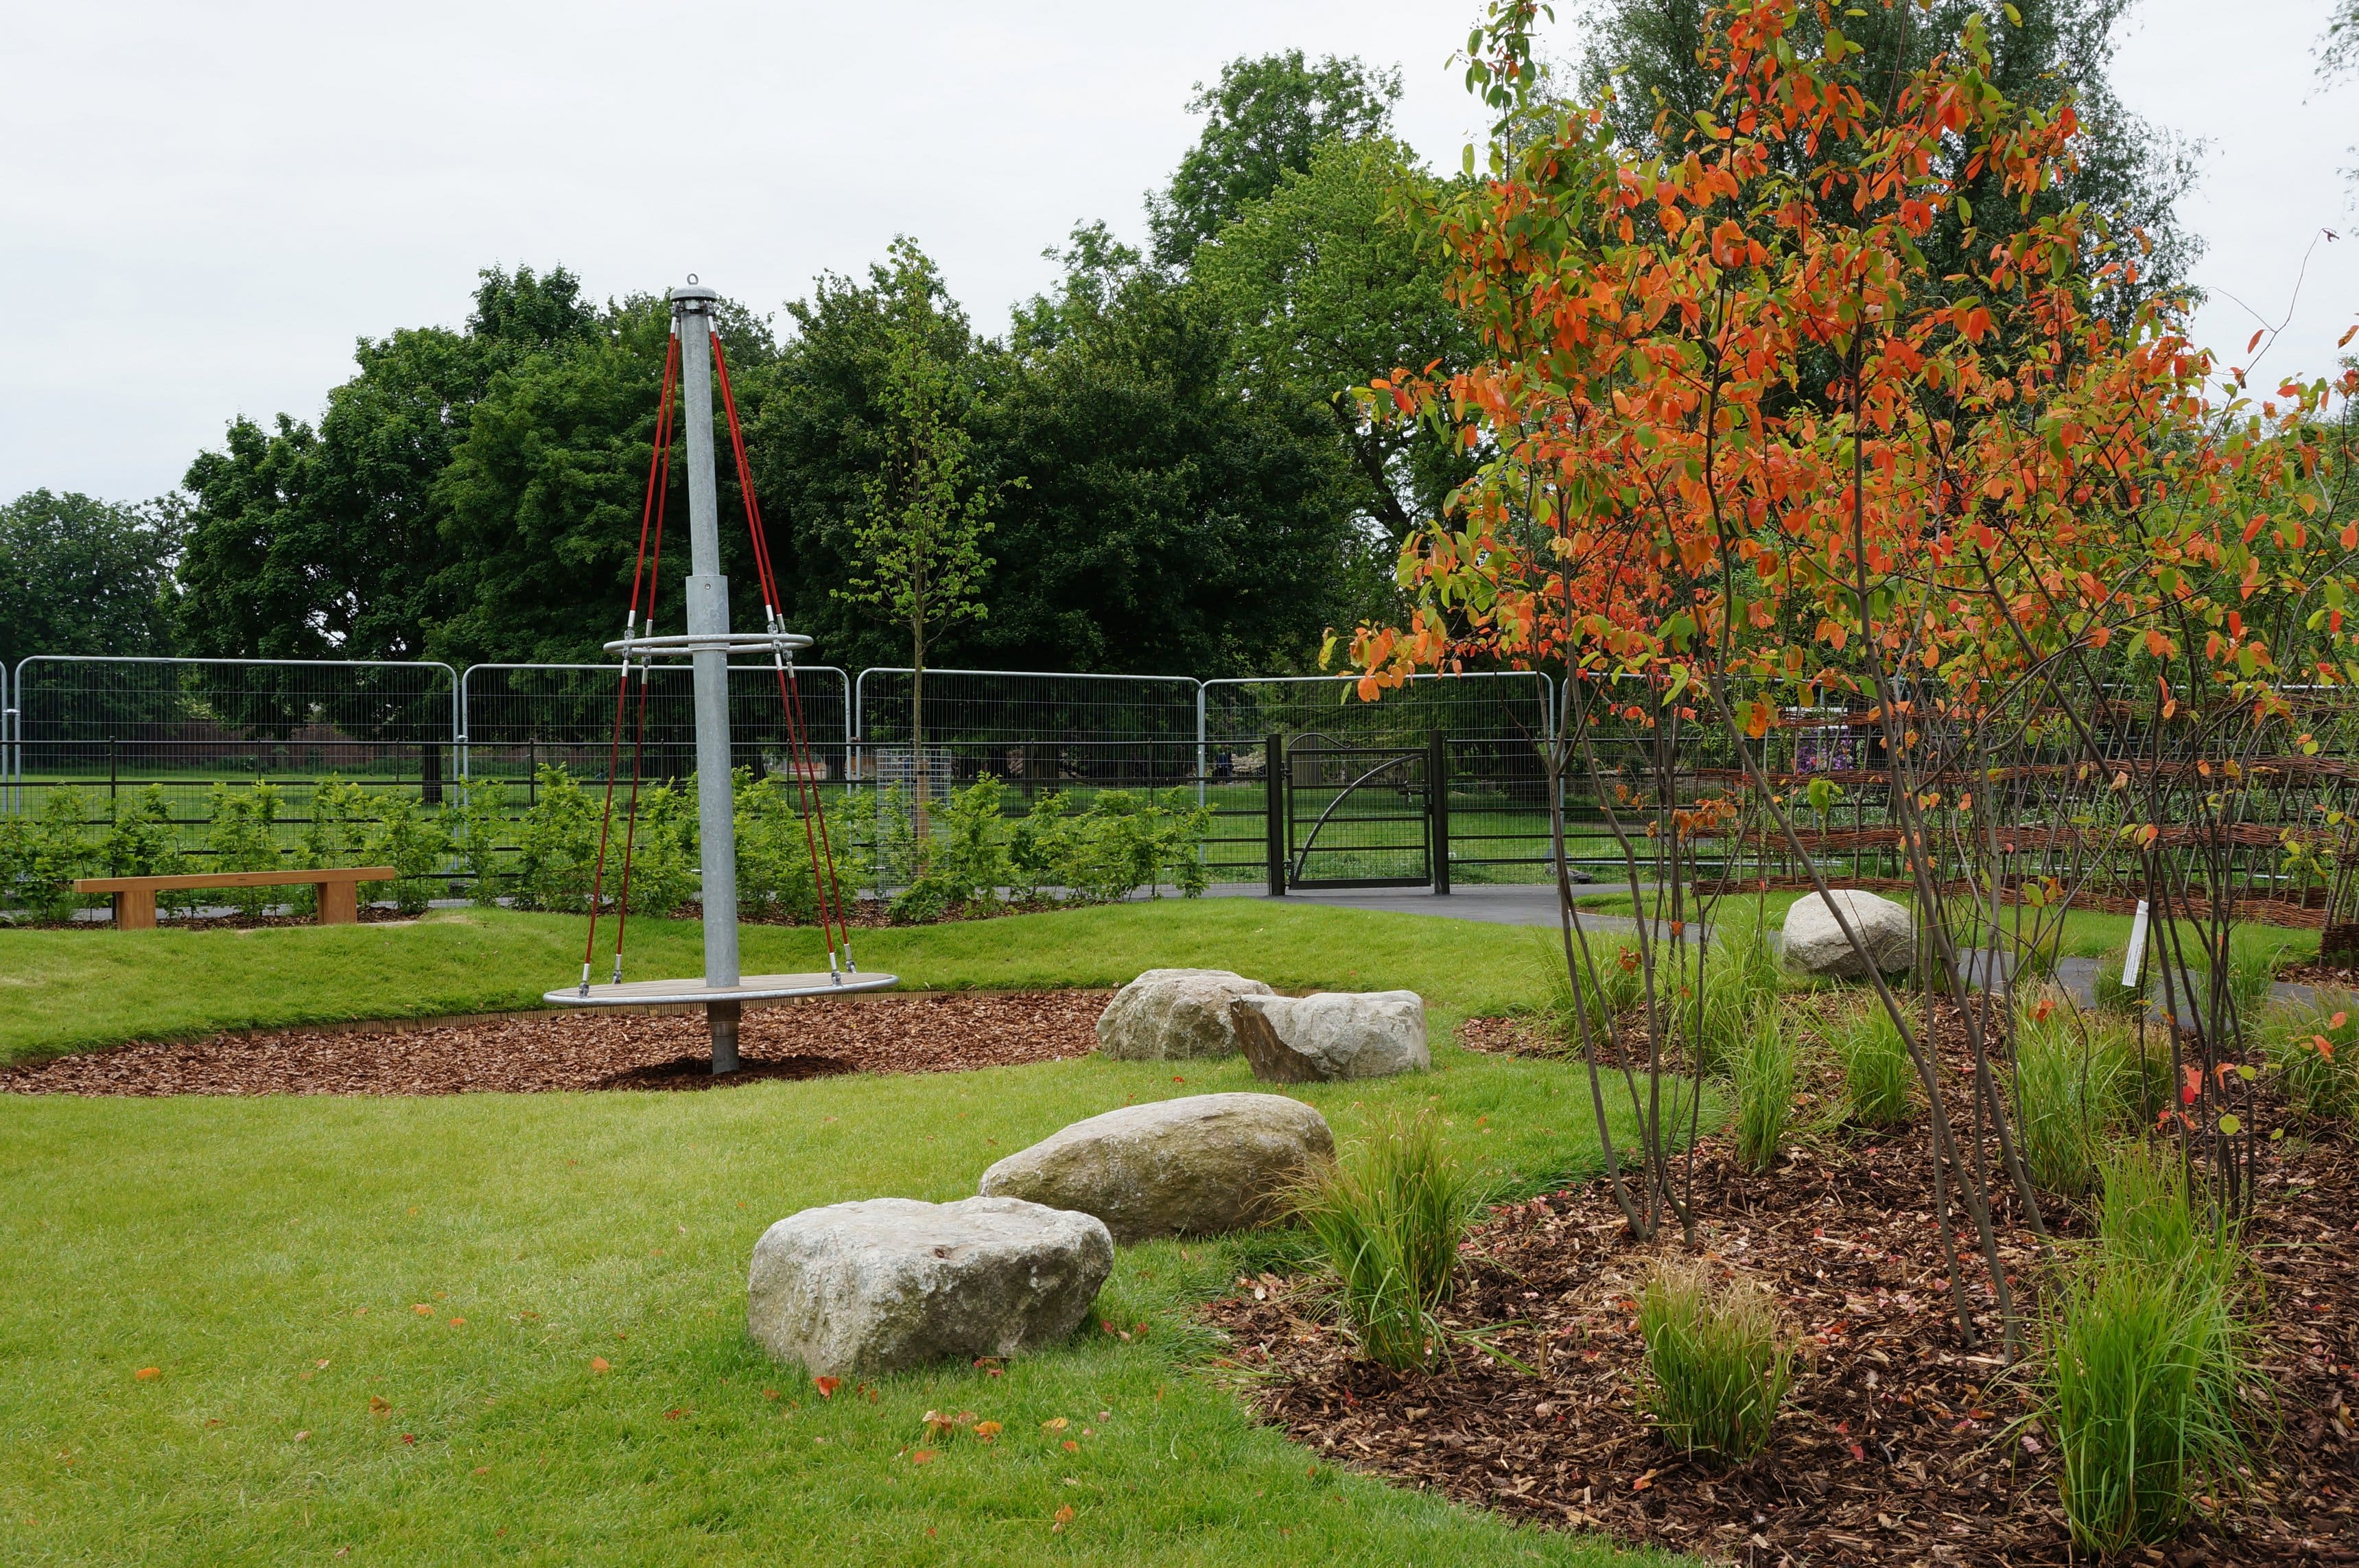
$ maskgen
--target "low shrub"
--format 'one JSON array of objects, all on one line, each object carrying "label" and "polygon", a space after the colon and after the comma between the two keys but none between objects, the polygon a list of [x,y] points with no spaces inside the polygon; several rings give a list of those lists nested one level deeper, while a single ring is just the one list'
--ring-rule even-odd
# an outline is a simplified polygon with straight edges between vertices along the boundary
[{"label": "low shrub", "polygon": [[[775,775],[757,779],[742,768],[735,776],[734,815],[740,910],[754,918],[781,919],[797,923],[815,922],[819,907],[812,842],[804,823],[801,802],[786,780]],[[827,849],[834,863],[836,887],[848,898],[855,895],[868,877],[865,852],[848,798],[840,793],[825,800],[823,811]]]},{"label": "low shrub", "polygon": [[[202,872],[266,872],[283,868],[276,827],[282,793],[277,786],[259,781],[249,789],[238,791],[226,783],[214,783],[210,793],[212,822],[205,838],[209,857]],[[227,904],[246,919],[259,919],[270,905],[286,898],[285,889],[267,887],[234,887],[202,890],[202,894]]]},{"label": "low shrub", "polygon": [[1200,851],[1211,825],[1211,809],[1195,804],[1185,789],[1175,788],[1162,791],[1100,790],[1082,813],[1058,819],[1070,835],[1054,852],[1060,878],[1072,900],[1088,903],[1118,901],[1145,887],[1159,898],[1161,886],[1168,881],[1184,897],[1201,897],[1210,879]]},{"label": "low shrub", "polygon": [[2346,1122],[2359,1112],[2359,1029],[2350,1011],[2320,1008],[2277,1022],[2262,1033],[2266,1060],[2285,1088],[2290,1106],[2305,1121],[2326,1124]]},{"label": "low shrub", "polygon": [[1384,1365],[1400,1368],[1427,1366],[1440,1348],[1435,1310],[1452,1293],[1460,1244],[1483,1199],[1480,1189],[1445,1153],[1439,1127],[1430,1113],[1421,1112],[1412,1119],[1391,1118],[1340,1160],[1311,1174],[1294,1196],[1293,1209],[1316,1240],[1335,1277],[1342,1314],[1364,1353]]},{"label": "low shrub", "polygon": [[71,887],[71,879],[92,874],[95,856],[84,822],[88,809],[81,791],[69,787],[50,787],[44,791],[40,810],[34,813],[0,817],[0,909],[22,909],[38,920],[63,921],[86,901]]},{"label": "low shrub", "polygon": [[[660,917],[671,914],[699,892],[697,811],[692,777],[685,788],[667,782],[639,789],[635,810],[624,791],[618,789],[608,840],[601,898],[605,909],[627,908],[629,913]],[[595,841],[591,846],[591,872],[595,873]]]},{"label": "low shrub", "polygon": [[1877,1128],[1896,1126],[1909,1117],[1916,1071],[1899,1028],[1879,1001],[1870,1000],[1837,1038],[1850,1119],[1862,1126]]},{"label": "low shrub", "polygon": [[1775,1006],[1760,1009],[1732,1062],[1737,1098],[1734,1147],[1740,1162],[1756,1171],[1767,1171],[1775,1161],[1792,1115],[1797,1083],[1797,1059],[1788,1021]]},{"label": "low shrub", "polygon": [[895,920],[929,920],[962,904],[997,901],[1003,888],[1026,900],[1060,887],[1066,902],[1103,904],[1169,884],[1186,897],[1200,896],[1209,883],[1201,848],[1209,832],[1212,813],[1178,787],[1162,792],[1102,789],[1076,814],[1061,792],[1042,796],[1021,819],[1005,815],[1006,787],[988,774],[929,812],[929,839],[920,846],[906,836],[907,809],[896,787],[883,792],[878,809],[875,864],[887,882],[905,867],[912,867],[891,908]]},{"label": "low shrub", "polygon": [[2235,1236],[2197,1208],[2176,1155],[2129,1148],[2105,1160],[2098,1237],[2047,1295],[2041,1379],[2042,1417],[2058,1444],[2060,1497],[2076,1543],[2107,1558],[2172,1537],[2188,1518],[2197,1497],[2232,1485],[2246,1454],[2254,1408],[2245,1392],[2256,1380],[2242,1252]]},{"label": "low shrub", "polygon": [[600,803],[588,795],[562,765],[544,765],[537,770],[534,799],[520,822],[515,881],[516,908],[530,909],[586,911],[596,867],[601,823]]},{"label": "low shrub", "polygon": [[[96,855],[108,876],[176,876],[189,873],[190,862],[180,847],[179,824],[174,822],[162,786],[151,783],[136,793],[117,798],[109,830]],[[168,913],[184,912],[196,902],[192,890],[162,890],[157,896],[158,909]]]},{"label": "low shrub", "polygon": [[1668,1443],[1681,1452],[1741,1461],[1765,1447],[1780,1403],[1791,1381],[1794,1355],[1771,1293],[1755,1280],[1740,1277],[1716,1288],[1706,1267],[1667,1258],[1660,1263],[1640,1291],[1637,1321],[1646,1347],[1643,1405]]},{"label": "low shrub", "polygon": [[397,877],[392,883],[362,883],[358,893],[364,902],[391,898],[402,913],[412,915],[424,911],[434,894],[446,885],[441,876],[453,847],[447,824],[439,815],[429,816],[413,796],[397,791],[382,798],[365,832],[360,851],[365,864],[393,866]]},{"label": "low shrub", "polygon": [[[338,867],[369,863],[365,856],[369,830],[377,819],[364,791],[357,785],[332,777],[314,787],[300,840],[300,862],[305,866]],[[299,916],[316,913],[317,888],[303,886],[292,890],[292,903]],[[365,886],[359,894],[364,899],[371,896]]]},{"label": "low shrub", "polygon": [[468,779],[461,784],[454,811],[456,820],[455,848],[462,866],[470,877],[469,891],[472,901],[484,908],[496,904],[509,879],[500,867],[499,849],[507,818],[507,792],[504,783],[496,779]]}]

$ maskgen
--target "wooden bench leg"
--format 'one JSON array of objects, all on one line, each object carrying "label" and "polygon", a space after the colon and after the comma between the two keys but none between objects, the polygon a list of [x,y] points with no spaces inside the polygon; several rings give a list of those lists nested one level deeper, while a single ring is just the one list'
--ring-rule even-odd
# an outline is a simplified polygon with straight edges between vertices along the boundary
[{"label": "wooden bench leg", "polygon": [[114,920],[119,930],[153,930],[157,926],[155,894],[152,888],[119,890],[113,895]]},{"label": "wooden bench leg", "polygon": [[356,884],[349,879],[316,884],[317,923],[323,925],[358,924]]}]

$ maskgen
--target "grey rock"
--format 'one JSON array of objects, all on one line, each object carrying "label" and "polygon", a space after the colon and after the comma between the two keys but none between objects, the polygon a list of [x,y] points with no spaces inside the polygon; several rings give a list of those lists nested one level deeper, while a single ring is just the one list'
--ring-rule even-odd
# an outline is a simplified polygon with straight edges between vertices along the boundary
[{"label": "grey rock", "polygon": [[1186,1060],[1234,1055],[1239,1049],[1229,1013],[1229,1002],[1241,996],[1273,994],[1268,985],[1228,971],[1200,969],[1157,969],[1145,972],[1121,989],[1101,1016],[1096,1026],[1102,1053],[1122,1060]]},{"label": "grey rock", "polygon": [[985,1196],[940,1204],[891,1197],[801,1210],[770,1226],[754,1249],[749,1278],[748,1332],[777,1360],[800,1363],[819,1377],[882,1373],[941,1358],[1011,1356],[1063,1339],[1084,1319],[1113,1265],[1114,1245],[1106,1226],[1093,1216],[1005,1197]]},{"label": "grey rock", "polygon": [[[1806,975],[1864,979],[1873,967],[1886,974],[1907,971],[1915,962],[1915,940],[1910,912],[1904,906],[1864,890],[1835,888],[1823,897],[1814,893],[1797,901],[1788,911],[1783,926],[1781,961],[1789,969]],[[1826,899],[1838,903],[1868,953],[1865,961],[1849,943]]]},{"label": "grey rock", "polygon": [[1158,1236],[1208,1235],[1261,1225],[1283,1217],[1285,1192],[1312,1168],[1333,1158],[1332,1132],[1317,1110],[1282,1095],[1233,1093],[1192,1096],[1122,1108],[1078,1122],[990,1167],[981,1178],[980,1191],[1096,1215],[1123,1245]]},{"label": "grey rock", "polygon": [[1241,997],[1231,1003],[1232,1021],[1256,1077],[1266,1082],[1288,1083],[1371,1078],[1430,1068],[1423,999],[1411,990],[1368,993],[1321,993],[1302,998],[1277,996]]}]

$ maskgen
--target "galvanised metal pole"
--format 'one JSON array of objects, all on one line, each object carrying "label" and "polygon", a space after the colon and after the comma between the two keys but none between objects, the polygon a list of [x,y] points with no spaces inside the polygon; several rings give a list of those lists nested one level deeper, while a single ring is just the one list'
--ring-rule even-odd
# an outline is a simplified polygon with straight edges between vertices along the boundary
[{"label": "galvanised metal pole", "polygon": [[[692,654],[692,685],[697,751],[701,905],[706,986],[733,988],[740,980],[734,845],[734,800],[728,692],[728,654],[724,646]],[[711,329],[718,291],[699,285],[692,280],[669,295],[680,335],[682,406],[689,496],[691,572],[687,583],[687,631],[692,636],[727,637],[729,626],[726,579],[722,573],[713,443]],[[735,999],[706,1003],[712,1042],[712,1070],[715,1074],[735,1071],[741,1004]]]}]

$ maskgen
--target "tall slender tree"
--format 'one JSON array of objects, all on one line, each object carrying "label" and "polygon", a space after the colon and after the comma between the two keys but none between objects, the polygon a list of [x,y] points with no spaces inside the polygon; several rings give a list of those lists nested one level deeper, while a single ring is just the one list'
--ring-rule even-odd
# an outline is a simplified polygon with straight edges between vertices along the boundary
[{"label": "tall slender tree", "polygon": [[906,236],[892,247],[893,292],[886,321],[880,461],[863,484],[861,506],[851,529],[855,569],[841,597],[883,616],[908,632],[912,676],[910,723],[918,840],[928,838],[930,771],[925,739],[924,681],[929,648],[944,629],[960,621],[984,619],[983,581],[994,563],[981,550],[998,488],[978,480],[973,441],[963,423],[973,397],[957,364],[940,354],[935,316],[938,282],[931,261]]}]

